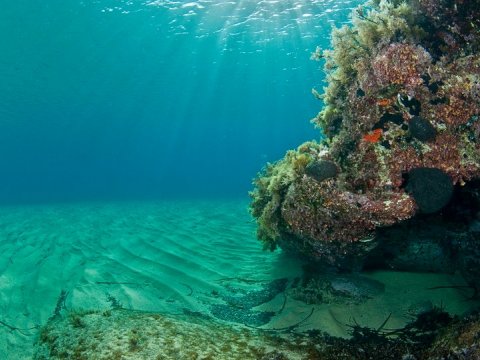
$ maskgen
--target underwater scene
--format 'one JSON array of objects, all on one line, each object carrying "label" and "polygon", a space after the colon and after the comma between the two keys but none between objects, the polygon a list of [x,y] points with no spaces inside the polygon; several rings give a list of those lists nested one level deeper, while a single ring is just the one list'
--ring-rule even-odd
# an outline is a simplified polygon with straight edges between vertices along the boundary
[{"label": "underwater scene", "polygon": [[55,0],[35,1],[5,1],[0,12],[0,359],[165,360],[171,359],[280,360],[480,360],[480,0]]}]

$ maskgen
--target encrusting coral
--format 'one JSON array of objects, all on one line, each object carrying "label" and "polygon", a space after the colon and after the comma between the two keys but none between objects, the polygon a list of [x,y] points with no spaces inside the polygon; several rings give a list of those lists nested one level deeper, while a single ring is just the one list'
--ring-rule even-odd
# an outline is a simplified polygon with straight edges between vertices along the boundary
[{"label": "encrusting coral", "polygon": [[[312,58],[324,59],[328,85],[321,96],[325,106],[313,122],[322,129],[325,138],[320,144],[309,142],[288,153],[284,159],[268,166],[256,179],[252,197],[251,212],[258,222],[258,235],[267,248],[273,249],[277,246],[297,252],[322,265],[342,270],[360,269],[371,252],[381,244],[377,231],[428,214],[436,216],[453,202],[459,189],[480,179],[480,9],[480,1],[446,0],[437,1],[425,0],[373,0],[352,12],[352,24],[332,31],[332,50],[317,50]],[[480,213],[480,207],[469,209],[474,219]]]}]

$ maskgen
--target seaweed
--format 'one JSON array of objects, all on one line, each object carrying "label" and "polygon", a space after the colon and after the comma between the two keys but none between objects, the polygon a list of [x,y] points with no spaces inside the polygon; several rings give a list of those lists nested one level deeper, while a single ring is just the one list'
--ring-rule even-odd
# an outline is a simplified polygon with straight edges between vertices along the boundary
[{"label": "seaweed", "polygon": [[123,309],[123,306],[121,302],[109,293],[105,293],[107,301],[110,303],[111,307],[111,309]]},{"label": "seaweed", "polygon": [[[321,129],[322,143],[314,145],[306,143],[287,153],[284,158],[266,168],[255,181],[255,188],[252,192],[251,214],[258,220],[257,236],[267,249],[274,250],[278,246],[284,250],[308,259],[322,266],[342,271],[361,270],[376,246],[381,245],[378,234],[385,228],[398,225],[407,220],[442,211],[449,205],[458,189],[480,178],[480,124],[477,120],[480,113],[479,57],[480,35],[479,1],[433,0],[372,0],[354,10],[350,23],[332,31],[330,50],[316,49],[313,58],[325,60],[326,86],[323,94],[314,93],[322,102],[322,109],[313,121]],[[457,257],[452,253],[451,260],[459,265],[464,276],[476,263],[474,271],[478,275],[478,263],[470,256]],[[414,169],[431,169],[428,174]],[[472,241],[469,249],[477,252]]]},{"label": "seaweed", "polygon": [[29,336],[33,335],[34,334],[29,334],[28,331],[37,330],[40,328],[40,325],[36,325],[32,327],[28,328],[20,328],[9,324],[1,320],[0,321],[0,325],[5,327],[9,329],[11,331],[16,331],[22,334],[22,335]]},{"label": "seaweed", "polygon": [[70,292],[63,289],[62,289],[60,294],[57,300],[56,305],[54,311],[52,315],[49,319],[50,320],[54,319],[60,316],[62,311],[67,309],[66,304],[66,300]]},{"label": "seaweed", "polygon": [[[236,295],[218,294],[217,297],[224,301],[224,304],[214,304],[210,306],[211,314],[218,319],[239,323],[251,326],[260,326],[269,322],[279,312],[267,311],[255,311],[253,308],[268,302],[274,298],[279,294],[285,292],[288,283],[288,279],[284,278],[272,281],[262,286],[261,290],[251,291],[246,291],[241,295]],[[238,293],[240,289],[232,288],[230,292]],[[286,300],[284,298],[284,303],[280,312],[284,308]]]}]

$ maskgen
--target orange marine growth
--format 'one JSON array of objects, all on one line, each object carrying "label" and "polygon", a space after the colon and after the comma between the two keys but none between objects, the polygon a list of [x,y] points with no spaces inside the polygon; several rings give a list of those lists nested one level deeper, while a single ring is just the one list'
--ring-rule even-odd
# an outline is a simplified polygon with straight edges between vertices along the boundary
[{"label": "orange marine growth", "polygon": [[363,139],[364,141],[372,143],[377,143],[380,139],[382,135],[383,132],[382,129],[376,129],[365,135],[364,134]]},{"label": "orange marine growth", "polygon": [[383,107],[389,106],[392,102],[391,99],[383,98],[382,99],[378,99],[377,101],[377,105]]}]

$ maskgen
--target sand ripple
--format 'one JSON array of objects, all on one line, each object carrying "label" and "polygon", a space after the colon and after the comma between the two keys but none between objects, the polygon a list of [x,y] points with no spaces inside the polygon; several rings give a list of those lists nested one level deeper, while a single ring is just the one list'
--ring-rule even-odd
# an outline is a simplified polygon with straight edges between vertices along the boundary
[{"label": "sand ripple", "polygon": [[255,237],[255,225],[248,214],[246,201],[172,201],[168,202],[66,204],[0,208],[0,356],[7,353],[7,359],[25,359],[30,358],[38,327],[45,324],[54,314],[71,309],[103,309],[120,308],[161,312],[167,314],[200,314],[243,323],[257,324],[272,329],[280,329],[301,323],[297,330],[319,329],[340,336],[346,336],[348,329],[344,324],[354,319],[365,326],[378,327],[388,316],[390,328],[399,328],[409,320],[408,309],[416,303],[441,304],[450,311],[460,313],[478,304],[470,302],[455,289],[426,290],[433,285],[460,285],[458,277],[446,275],[394,273],[383,272],[367,274],[371,279],[385,285],[383,292],[358,304],[342,302],[309,304],[284,295],[285,286],[290,287],[301,270],[301,264],[279,253],[263,252]]},{"label": "sand ripple", "polygon": [[[273,279],[287,275],[287,268],[274,264],[282,260],[280,255],[263,252],[254,235],[255,228],[248,214],[246,202],[186,202],[64,204],[47,206],[5,207],[0,209],[0,299],[1,321],[26,330],[21,332],[0,327],[0,348],[11,354],[21,351],[28,356],[34,331],[29,329],[45,323],[53,314],[62,290],[68,292],[65,303],[66,308],[108,308],[114,306],[141,310],[177,313],[183,308],[205,312],[213,300],[211,293],[223,289],[219,279],[235,277],[247,277],[251,279]],[[275,268],[280,269],[277,273],[271,271]]]}]

